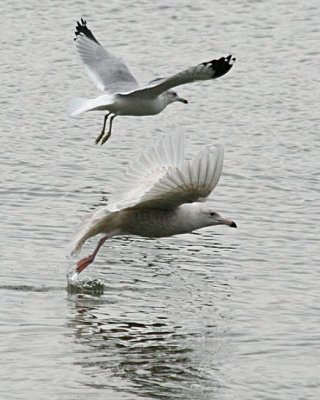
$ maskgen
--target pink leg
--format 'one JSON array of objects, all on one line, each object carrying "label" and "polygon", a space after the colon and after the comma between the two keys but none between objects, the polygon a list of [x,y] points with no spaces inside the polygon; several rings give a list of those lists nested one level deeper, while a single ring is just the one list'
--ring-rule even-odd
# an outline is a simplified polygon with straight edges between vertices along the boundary
[{"label": "pink leg", "polygon": [[78,274],[84,270],[87,266],[93,262],[100,248],[103,244],[109,237],[110,236],[104,236],[104,237],[100,239],[96,248],[92,254],[82,259],[77,262],[77,266],[76,271]]}]

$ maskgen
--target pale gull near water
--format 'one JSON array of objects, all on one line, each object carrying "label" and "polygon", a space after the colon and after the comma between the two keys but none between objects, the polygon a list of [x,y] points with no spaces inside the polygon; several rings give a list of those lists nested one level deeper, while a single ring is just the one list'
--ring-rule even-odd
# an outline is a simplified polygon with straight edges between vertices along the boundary
[{"label": "pale gull near water", "polygon": [[79,261],[76,268],[70,275],[74,281],[83,269],[93,262],[100,248],[106,240],[114,236],[127,235],[135,235],[154,238],[159,237],[164,237],[191,232],[200,228],[215,225],[227,225],[231,227],[236,227],[235,222],[224,218],[215,211],[203,203],[199,202],[205,200],[213,190],[217,184],[221,174],[223,162],[223,147],[219,145],[213,148],[205,148],[191,161],[184,161],[184,134],[172,134],[162,138],[133,164],[127,173],[125,184],[126,191],[111,200],[109,205],[101,207],[86,221],[77,234],[72,244],[73,252],[80,250],[83,244],[90,238],[99,234],[104,234],[93,253]]},{"label": "pale gull near water", "polygon": [[[137,116],[154,115],[160,113],[167,105],[178,101],[187,104],[187,100],[180,97],[171,88],[195,81],[215,79],[227,73],[231,68],[235,60],[231,55],[199,64],[167,78],[156,78],[144,86],[140,86],[125,64],[107,51],[103,47],[88,28],[85,21],[81,19],[76,26],[75,39],[77,50],[89,76],[95,84],[104,94],[92,99],[80,98],[71,101],[68,110],[69,116],[75,116],[87,111],[106,111],[102,130],[95,142],[104,144],[111,135],[112,123],[117,115]],[[110,116],[108,133],[105,133],[106,124]]]}]

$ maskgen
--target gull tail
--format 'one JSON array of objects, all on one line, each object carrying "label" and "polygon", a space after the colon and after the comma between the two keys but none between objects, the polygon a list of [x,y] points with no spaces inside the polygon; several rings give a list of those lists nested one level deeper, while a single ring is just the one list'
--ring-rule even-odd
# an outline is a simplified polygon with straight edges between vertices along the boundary
[{"label": "gull tail", "polygon": [[108,106],[113,103],[113,96],[109,94],[104,94],[96,98],[92,99],[80,98],[76,98],[70,101],[67,111],[67,114],[72,117],[76,116],[82,113],[87,111],[102,110],[108,110]]},{"label": "gull tail", "polygon": [[102,224],[106,223],[106,218],[112,213],[105,207],[99,208],[84,221],[80,226],[77,232],[73,238],[70,244],[69,249],[71,254],[75,254],[79,252],[86,241],[93,236],[103,232]]},{"label": "gull tail", "polygon": [[72,117],[73,117],[82,113],[90,110],[91,108],[91,101],[90,99],[80,98],[76,98],[72,100],[71,100],[67,109],[67,114]]},{"label": "gull tail", "polygon": [[96,233],[91,231],[93,231],[93,226],[91,225],[91,221],[86,221],[80,228],[74,237],[69,247],[71,254],[77,254],[81,249],[83,245],[86,241],[87,240],[95,234]]}]

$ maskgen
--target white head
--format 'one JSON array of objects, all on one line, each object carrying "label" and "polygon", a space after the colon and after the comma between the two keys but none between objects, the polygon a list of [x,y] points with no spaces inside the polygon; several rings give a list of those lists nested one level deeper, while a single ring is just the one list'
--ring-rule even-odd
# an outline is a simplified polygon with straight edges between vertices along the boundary
[{"label": "white head", "polygon": [[186,99],[179,97],[179,96],[176,91],[171,90],[167,90],[165,93],[167,102],[167,104],[170,104],[174,102],[180,102],[186,104],[188,104],[188,101]]},{"label": "white head", "polygon": [[234,228],[238,228],[235,222],[231,220],[224,218],[214,210],[205,204],[201,203],[193,203],[191,204],[185,204],[179,208],[183,208],[183,212],[187,214],[185,217],[193,227],[192,230],[198,229],[209,226],[220,225],[226,225]]}]

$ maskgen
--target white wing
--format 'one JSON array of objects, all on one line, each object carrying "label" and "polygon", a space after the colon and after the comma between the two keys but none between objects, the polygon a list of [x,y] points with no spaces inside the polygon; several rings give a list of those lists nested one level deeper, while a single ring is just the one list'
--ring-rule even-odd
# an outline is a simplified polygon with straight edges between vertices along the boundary
[{"label": "white wing", "polygon": [[194,67],[189,68],[168,78],[158,79],[154,80],[147,86],[121,95],[130,96],[156,97],[165,91],[177,86],[197,81],[215,79],[220,77],[227,73],[231,68],[235,61],[235,58],[230,55],[229,56],[220,58],[220,59],[202,63]]},{"label": "white wing", "polygon": [[181,168],[185,155],[184,135],[181,133],[163,136],[156,144],[149,148],[146,152],[141,154],[139,159],[132,162],[126,173],[125,182],[126,192],[134,189],[142,185],[148,186],[161,177],[169,170],[175,168]]},{"label": "white wing", "polygon": [[126,188],[130,190],[111,201],[111,204],[98,208],[81,227],[74,238],[71,245],[74,252],[78,251],[86,240],[100,232],[100,223],[106,224],[108,218],[112,218],[114,212],[127,208],[144,208],[173,209],[186,202],[192,202],[206,198],[210,194],[217,184],[221,174],[223,161],[223,147],[219,145],[212,149],[206,148],[202,151],[191,161],[184,161],[184,135],[180,133],[165,136],[155,145],[142,155],[138,161],[132,165],[127,174]]},{"label": "white wing", "polygon": [[153,148],[140,158],[139,162],[130,170],[129,175],[131,179],[131,190],[125,194],[115,199],[108,207],[109,210],[115,211],[127,208],[146,208],[173,209],[184,203],[198,201],[207,197],[212,191],[218,182],[221,174],[223,161],[223,147],[219,145],[213,149],[207,148],[203,150],[191,161],[182,162],[183,156],[183,143],[184,139],[182,134],[178,134],[162,138]]},{"label": "white wing", "polygon": [[107,206],[99,207],[81,226],[72,241],[71,246],[72,252],[76,252],[80,250],[84,242],[90,237],[96,234],[100,222],[104,220],[115,212],[135,203],[136,199],[140,197],[147,188],[153,187],[155,182],[159,181],[168,171],[182,166],[184,158],[184,138],[183,134],[173,134],[165,137],[145,153],[142,153],[139,159],[131,165],[127,172],[125,181],[126,193],[115,198]]},{"label": "white wing", "polygon": [[95,84],[100,90],[112,93],[124,92],[136,89],[138,85],[136,80],[130,72],[126,65],[121,61],[105,50],[87,27],[85,22],[82,18],[81,21],[77,23],[75,35],[76,46],[77,50],[89,76]]}]

